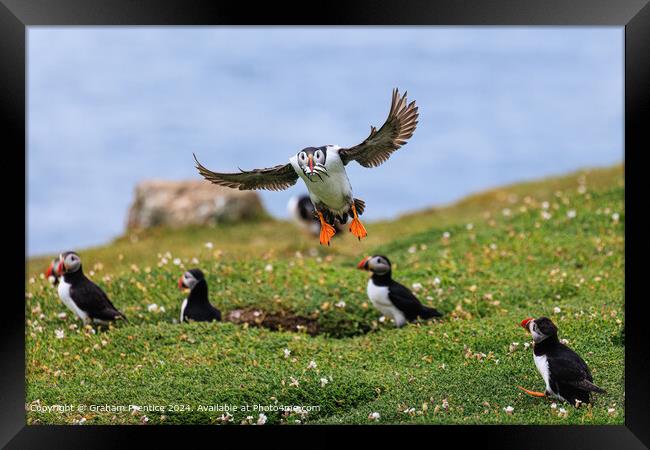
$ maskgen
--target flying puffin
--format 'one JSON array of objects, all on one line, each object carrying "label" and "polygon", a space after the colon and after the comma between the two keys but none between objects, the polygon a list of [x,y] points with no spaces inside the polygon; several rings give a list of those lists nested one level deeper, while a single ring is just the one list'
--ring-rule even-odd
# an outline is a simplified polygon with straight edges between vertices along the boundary
[{"label": "flying puffin", "polygon": [[210,304],[208,297],[208,286],[203,273],[200,269],[191,269],[183,274],[179,279],[178,284],[179,289],[190,288],[189,296],[182,301],[180,316],[180,322],[191,320],[194,321],[221,321],[221,312]]},{"label": "flying puffin", "polygon": [[376,255],[365,258],[358,263],[358,269],[371,271],[372,275],[368,281],[367,294],[372,303],[381,313],[394,319],[396,327],[402,327],[408,322],[413,322],[418,318],[426,319],[443,316],[438,310],[423,305],[408,288],[393,280],[391,275],[391,264],[387,257],[380,255]]},{"label": "flying puffin", "polygon": [[127,320],[125,315],[116,309],[104,291],[83,274],[81,259],[77,253],[69,251],[60,255],[55,271],[59,278],[58,293],[61,300],[71,310],[85,323],[94,323],[105,324],[118,319]]},{"label": "flying puffin", "polygon": [[59,283],[59,276],[56,271],[56,266],[58,262],[57,258],[53,259],[45,273],[45,275],[49,282],[55,287],[57,287]]},{"label": "flying puffin", "polygon": [[534,362],[545,383],[546,387],[545,393],[530,391],[519,386],[527,394],[538,397],[551,396],[567,402],[577,407],[581,403],[590,403],[590,392],[605,393],[607,392],[595,385],[588,366],[580,356],[568,347],[559,341],[555,324],[549,318],[541,317],[536,319],[530,318],[524,319],[520,324],[533,336],[533,343]]},{"label": "flying puffin", "polygon": [[412,136],[417,124],[418,110],[414,101],[407,104],[406,93],[400,97],[398,90],[394,88],[389,115],[379,130],[372,126],[368,137],[361,144],[348,148],[343,148],[337,145],[329,145],[305,148],[289,159],[289,163],[268,168],[234,173],[221,173],[213,172],[201,165],[195,155],[196,167],[201,175],[212,183],[242,190],[266,189],[275,191],[287,189],[301,178],[306,185],[320,223],[320,243],[329,245],[331,238],[336,232],[334,225],[335,218],[342,224],[347,222],[349,216],[353,217],[348,230],[360,240],[368,234],[358,217],[365,210],[365,203],[361,200],[353,197],[352,189],[345,168],[349,162],[356,161],[364,167],[376,167],[384,162]]},{"label": "flying puffin", "polygon": [[[287,205],[287,210],[296,224],[297,223],[302,228],[314,236],[319,235],[320,229],[320,223],[314,207],[309,195],[305,194],[303,195],[291,197]],[[334,227],[337,232],[342,231],[341,223],[335,220],[333,224]]]}]

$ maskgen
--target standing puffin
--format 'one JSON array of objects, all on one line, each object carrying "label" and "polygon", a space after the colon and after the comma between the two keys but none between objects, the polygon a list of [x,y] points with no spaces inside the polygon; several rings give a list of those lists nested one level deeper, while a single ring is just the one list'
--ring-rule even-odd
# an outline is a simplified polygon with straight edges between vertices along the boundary
[{"label": "standing puffin", "polygon": [[183,274],[179,279],[178,284],[179,289],[190,288],[189,296],[182,302],[180,316],[180,322],[191,320],[194,321],[221,321],[221,312],[213,306],[209,301],[208,296],[208,286],[203,273],[200,269],[191,269]]},{"label": "standing puffin", "polygon": [[363,258],[358,265],[358,269],[371,271],[372,275],[368,281],[367,294],[372,303],[381,313],[394,319],[396,327],[402,327],[408,322],[412,322],[419,318],[426,319],[443,316],[438,310],[423,305],[408,288],[393,280],[391,275],[391,264],[387,257],[380,255]]},{"label": "standing puffin", "polygon": [[69,251],[61,254],[56,269],[56,274],[59,278],[58,293],[61,300],[71,310],[85,323],[93,323],[106,324],[118,319],[126,319],[125,315],[116,309],[104,291],[84,275],[82,268],[81,259],[77,253]]},{"label": "standing puffin", "polygon": [[[287,205],[287,210],[296,224],[297,223],[302,228],[314,236],[319,235],[320,229],[320,223],[314,207],[309,195],[292,196]],[[334,227],[337,232],[342,231],[341,223],[335,220],[333,224]]]},{"label": "standing puffin", "polygon": [[362,200],[354,198],[345,167],[350,161],[356,161],[364,167],[376,167],[384,162],[412,136],[417,124],[418,110],[414,101],[407,104],[406,93],[400,98],[398,90],[394,89],[389,113],[385,122],[379,130],[372,126],[370,134],[361,144],[347,148],[343,148],[337,145],[329,145],[305,148],[289,159],[289,163],[269,168],[244,171],[240,169],[240,173],[221,173],[213,172],[201,165],[195,155],[196,167],[201,175],[212,183],[242,190],[266,189],[271,190],[284,190],[296,183],[301,177],[308,189],[310,197],[320,222],[320,245],[329,244],[332,237],[336,232],[334,225],[335,218],[341,223],[346,223],[349,216],[353,217],[348,230],[360,240],[368,235],[358,216],[364,212],[365,204]]},{"label": "standing puffin", "polygon": [[45,275],[49,282],[55,287],[57,287],[59,283],[59,276],[56,270],[56,266],[58,262],[57,258],[53,259],[45,273]]},{"label": "standing puffin", "polygon": [[534,362],[546,385],[545,393],[532,391],[518,387],[530,395],[539,397],[550,396],[567,402],[577,407],[581,403],[590,403],[590,392],[603,393],[607,392],[595,385],[589,368],[582,358],[568,347],[559,341],[555,324],[549,318],[541,317],[537,319],[530,318],[524,319],[521,324],[533,337]]}]

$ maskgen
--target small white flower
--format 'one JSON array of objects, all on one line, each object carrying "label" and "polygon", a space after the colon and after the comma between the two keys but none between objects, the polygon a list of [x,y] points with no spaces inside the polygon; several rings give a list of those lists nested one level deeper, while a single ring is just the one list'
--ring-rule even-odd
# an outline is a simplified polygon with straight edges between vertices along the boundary
[{"label": "small white flower", "polygon": [[322,377],[321,379],[320,377],[320,381],[321,387],[323,387],[329,383],[329,380],[326,378]]},{"label": "small white flower", "polygon": [[565,345],[569,344],[569,341],[568,340],[563,338],[564,339],[560,339],[560,342]]},{"label": "small white flower", "polygon": [[290,376],[291,383],[288,385],[296,387],[299,386],[299,381],[293,377]]},{"label": "small white flower", "polygon": [[68,315],[64,312],[62,312],[57,314],[57,317],[62,320],[66,318],[67,316]]},{"label": "small white flower", "polygon": [[82,417],[82,418],[73,422],[74,425],[81,425],[87,421],[88,420],[84,417]]},{"label": "small white flower", "polygon": [[616,409],[612,407],[611,407],[607,409],[608,414],[611,415],[615,415],[616,413]]},{"label": "small white flower", "polygon": [[142,420],[142,423],[146,423],[150,420],[149,419],[147,416],[143,416],[141,420]]},{"label": "small white flower", "polygon": [[542,211],[541,215],[542,219],[547,220],[551,219],[552,215],[552,214],[547,211]]},{"label": "small white flower", "polygon": [[468,230],[472,230],[474,227],[475,226],[471,223],[469,223],[466,225],[466,229]]},{"label": "small white flower", "polygon": [[267,264],[264,269],[267,272],[272,272],[273,270],[273,265],[269,264]]},{"label": "small white flower", "polygon": [[261,413],[260,413],[257,421],[257,425],[264,425],[267,421],[267,417],[265,414]]},{"label": "small white flower", "polygon": [[422,289],[422,284],[420,283],[413,283],[412,285],[412,289],[416,291]]},{"label": "small white flower", "polygon": [[577,188],[577,192],[580,194],[584,194],[585,193],[587,189],[585,185],[581,185]]},{"label": "small white flower", "polygon": [[286,358],[288,358],[290,356],[291,352],[288,348],[285,348],[283,351],[285,359]]},{"label": "small white flower", "polygon": [[442,235],[443,239],[449,239],[450,237],[450,233],[448,232],[444,232]]},{"label": "small white flower", "polygon": [[178,266],[179,265],[181,264],[181,259],[179,258],[174,258],[172,262],[173,262],[173,264]]},{"label": "small white flower", "polygon": [[495,243],[491,243],[489,247],[490,247],[490,249],[494,251],[495,249],[496,251],[498,247],[497,246]]},{"label": "small white flower", "polygon": [[157,312],[159,309],[158,305],[154,303],[153,304],[149,304],[147,307],[147,310],[150,312]]},{"label": "small white flower", "polygon": [[620,217],[619,213],[615,213],[617,212],[613,213],[611,217],[614,222],[618,222],[620,218]]},{"label": "small white flower", "polygon": [[208,249],[212,249],[213,247],[213,243],[211,242],[207,242],[203,245]]},{"label": "small white flower", "polygon": [[414,245],[413,245],[408,248],[408,253],[412,254],[416,253],[417,249],[418,248]]},{"label": "small white flower", "polygon": [[541,205],[544,210],[547,210],[549,207],[550,206],[548,201],[543,201]]},{"label": "small white flower", "polygon": [[345,308],[346,304],[344,301],[340,301],[336,303],[335,306],[339,308]]},{"label": "small white flower", "polygon": [[567,217],[571,219],[575,218],[577,214],[576,211],[577,210],[572,209],[568,211],[567,212]]},{"label": "small white flower", "polygon": [[63,330],[61,329],[56,329],[55,332],[55,337],[58,339],[63,339],[65,336],[65,334]]},{"label": "small white flower", "polygon": [[[191,260],[191,263],[197,265],[195,264],[199,264],[199,260],[195,257],[194,256]],[[145,270],[146,272],[146,269]]]},{"label": "small white flower", "polygon": [[504,408],[504,410],[507,414],[511,415],[513,413],[514,409],[512,406],[508,406]]},{"label": "small white flower", "polygon": [[369,414],[368,419],[374,421],[378,420],[380,418],[380,414],[377,412],[371,412],[373,413]]},{"label": "small white flower", "polygon": [[380,323],[384,323],[386,319],[386,317],[382,315],[383,316],[380,316],[378,320],[379,320]]},{"label": "small white flower", "polygon": [[530,343],[526,342],[522,345],[524,345],[524,348],[528,349],[530,347]]},{"label": "small white flower", "polygon": [[559,314],[561,312],[561,308],[556,306],[557,307],[554,307],[553,311],[555,314]]},{"label": "small white flower", "polygon": [[557,409],[557,403],[554,402],[549,406],[553,409]]},{"label": "small white flower", "polygon": [[313,360],[311,360],[307,367],[307,369],[315,369],[317,366],[316,362]]},{"label": "small white flower", "polygon": [[502,215],[506,217],[509,217],[511,214],[511,210],[508,208],[504,208],[502,211]]},{"label": "small white flower", "polygon": [[435,277],[433,281],[433,285],[435,286],[439,286],[441,283],[441,281],[439,277]]},{"label": "small white flower", "polygon": [[561,408],[560,408],[558,412],[558,415],[566,417],[568,414],[566,410],[567,409]]}]

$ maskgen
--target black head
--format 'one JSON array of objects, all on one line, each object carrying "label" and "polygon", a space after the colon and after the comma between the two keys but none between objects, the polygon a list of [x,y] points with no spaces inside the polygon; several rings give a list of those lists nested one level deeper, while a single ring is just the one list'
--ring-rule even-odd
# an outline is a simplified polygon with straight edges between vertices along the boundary
[{"label": "black head", "polygon": [[548,317],[540,317],[536,319],[525,319],[521,324],[526,330],[530,332],[535,343],[538,343],[543,341],[550,337],[557,338],[557,327]]},{"label": "black head", "polygon": [[391,265],[390,261],[386,256],[380,255],[373,255],[365,258],[357,264],[357,268],[363,270],[367,270],[373,272],[373,274],[382,275],[391,272]]},{"label": "black head", "polygon": [[82,268],[80,256],[75,252],[71,251],[67,251],[60,254],[58,261],[59,261],[56,270],[56,275],[60,276],[64,274],[73,273],[78,271]]},{"label": "black head", "polygon": [[179,289],[187,288],[192,289],[196,284],[205,279],[203,272],[200,269],[196,268],[195,269],[191,269],[185,272],[180,278],[178,283]]},{"label": "black head", "polygon": [[297,154],[297,162],[299,166],[305,174],[306,176],[310,178],[315,175],[327,175],[327,170],[325,166],[327,155],[327,146],[323,146],[319,147],[306,147]]}]

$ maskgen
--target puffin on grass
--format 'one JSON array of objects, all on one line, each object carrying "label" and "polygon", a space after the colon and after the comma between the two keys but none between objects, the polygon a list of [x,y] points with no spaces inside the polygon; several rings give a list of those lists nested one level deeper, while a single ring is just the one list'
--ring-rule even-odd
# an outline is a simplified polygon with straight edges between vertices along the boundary
[{"label": "puffin on grass", "polygon": [[345,168],[349,162],[356,161],[364,167],[376,167],[384,162],[412,136],[417,124],[418,112],[415,102],[407,103],[406,93],[400,97],[398,90],[394,88],[389,115],[379,130],[372,126],[370,134],[361,144],[347,148],[343,148],[337,145],[326,145],[318,147],[306,147],[289,159],[289,163],[269,168],[244,171],[240,169],[240,173],[223,173],[213,172],[201,165],[195,155],[196,167],[201,175],[212,183],[242,190],[266,189],[271,190],[284,190],[295,184],[300,177],[306,185],[320,223],[320,245],[328,244],[336,232],[334,225],[335,218],[342,224],[352,217],[349,230],[359,240],[367,236],[367,231],[359,219],[365,208],[365,203],[361,200],[353,197],[352,189]]},{"label": "puffin on grass", "polygon": [[200,269],[191,269],[186,272],[179,278],[178,285],[179,289],[187,288],[190,289],[189,296],[182,302],[180,316],[180,322],[192,320],[193,321],[221,321],[221,312],[209,302],[208,293],[208,286],[203,273]]},{"label": "puffin on grass", "polygon": [[54,273],[59,279],[57,290],[60,298],[65,305],[72,311],[86,324],[94,323],[105,325],[119,319],[127,320],[125,315],[116,309],[104,291],[84,275],[81,260],[77,253],[69,251],[60,255]]},{"label": "puffin on grass", "polygon": [[423,305],[409,289],[392,279],[392,273],[391,264],[387,257],[382,255],[373,255],[365,258],[358,263],[358,269],[371,271],[372,275],[368,281],[367,294],[373,305],[385,316],[392,317],[397,327],[402,327],[408,322],[413,322],[419,318],[426,319],[443,316],[435,309]]},{"label": "puffin on grass", "polygon": [[548,317],[541,317],[536,319],[530,318],[524,319],[520,325],[531,334],[534,342],[533,346],[534,362],[546,385],[546,392],[537,392],[518,387],[528,394],[537,397],[553,397],[569,403],[577,407],[582,403],[590,403],[590,396],[591,392],[600,393],[606,393],[606,391],[595,385],[589,368],[582,358],[558,339],[556,326]]}]

